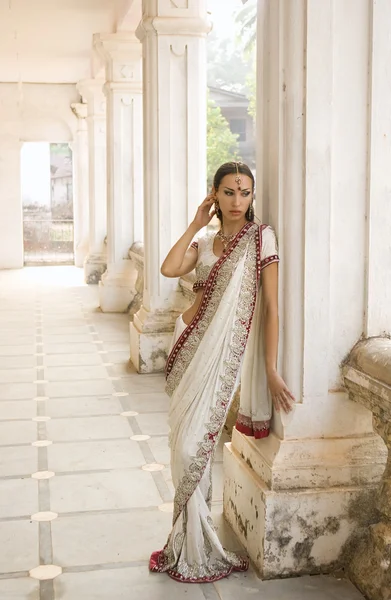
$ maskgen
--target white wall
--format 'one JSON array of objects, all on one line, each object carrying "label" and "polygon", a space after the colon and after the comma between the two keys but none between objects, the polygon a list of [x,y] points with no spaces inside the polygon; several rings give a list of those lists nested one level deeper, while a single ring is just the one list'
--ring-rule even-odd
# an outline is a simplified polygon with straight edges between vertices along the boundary
[{"label": "white wall", "polygon": [[20,163],[21,159],[21,149],[23,142],[68,142],[74,139],[77,126],[77,120],[70,107],[71,103],[80,100],[75,85],[39,84],[0,84],[0,268],[19,268],[23,266],[23,232]]}]

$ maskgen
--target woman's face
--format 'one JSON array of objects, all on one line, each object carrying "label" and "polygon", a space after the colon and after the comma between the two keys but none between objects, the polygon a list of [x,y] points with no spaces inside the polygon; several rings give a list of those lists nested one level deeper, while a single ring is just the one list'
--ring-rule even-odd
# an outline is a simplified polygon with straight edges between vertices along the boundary
[{"label": "woman's face", "polygon": [[240,174],[241,182],[239,185],[235,180],[238,174],[234,173],[225,176],[222,180],[219,187],[215,192],[217,199],[225,221],[239,221],[244,218],[253,198],[253,184],[251,178],[246,175]]}]

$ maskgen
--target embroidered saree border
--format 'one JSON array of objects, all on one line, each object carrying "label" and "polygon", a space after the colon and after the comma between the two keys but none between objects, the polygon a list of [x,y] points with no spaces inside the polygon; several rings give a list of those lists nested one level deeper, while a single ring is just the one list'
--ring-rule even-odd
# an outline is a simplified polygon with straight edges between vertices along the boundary
[{"label": "embroidered saree border", "polygon": [[[173,524],[174,524],[192,495],[202,477],[215,446],[225,419],[228,405],[232,395],[251,326],[258,291],[257,272],[258,267],[257,254],[257,241],[254,235],[250,240],[246,240],[247,258],[245,262],[241,288],[239,293],[232,338],[229,350],[229,356],[225,362],[224,372],[220,377],[220,385],[216,397],[215,405],[211,412],[210,421],[205,425],[206,431],[202,440],[198,442],[198,450],[177,488],[174,500],[174,509]],[[192,358],[199,344],[189,354]],[[205,315],[206,322],[209,315]],[[177,365],[182,366],[178,360]]]},{"label": "embroidered saree border", "polygon": [[[220,257],[210,272],[199,309],[191,322],[178,339],[168,358],[166,368],[166,391],[171,397],[179,382],[181,377],[191,361],[216,311],[229,282],[231,274],[245,251],[249,241],[245,236],[250,237],[255,224],[249,221],[237,235],[228,252]],[[193,338],[189,344],[185,344],[190,336]]]}]

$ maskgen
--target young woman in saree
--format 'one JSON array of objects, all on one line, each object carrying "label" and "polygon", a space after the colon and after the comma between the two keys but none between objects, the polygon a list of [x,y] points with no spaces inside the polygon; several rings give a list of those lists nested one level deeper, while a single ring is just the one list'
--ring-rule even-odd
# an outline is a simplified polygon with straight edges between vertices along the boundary
[{"label": "young woman in saree", "polygon": [[[150,560],[150,571],[165,572],[178,581],[195,583],[210,582],[226,577],[233,571],[245,571],[248,567],[248,561],[222,547],[214,528],[211,513],[212,490],[211,477],[214,454],[235,391],[241,382],[240,406],[236,427],[239,432],[259,439],[269,435],[273,403],[276,410],[290,411],[294,400],[285,383],[276,370],[278,339],[278,259],[276,239],[272,228],[254,223],[254,178],[250,169],[242,163],[228,163],[221,166],[216,173],[212,192],[199,207],[196,216],[184,234],[170,251],[161,268],[162,274],[168,277],[180,277],[196,269],[195,302],[177,321],[166,370],[166,390],[171,398],[169,416],[172,478],[175,488],[173,527],[164,549],[153,553]],[[208,232],[194,240],[216,213],[222,227],[217,234]]]}]

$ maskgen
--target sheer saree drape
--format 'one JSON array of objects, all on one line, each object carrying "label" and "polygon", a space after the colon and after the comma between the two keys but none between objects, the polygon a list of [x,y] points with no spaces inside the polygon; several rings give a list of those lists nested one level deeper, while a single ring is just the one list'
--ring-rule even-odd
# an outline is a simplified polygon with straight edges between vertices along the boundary
[{"label": "sheer saree drape", "polygon": [[[248,561],[223,549],[215,530],[210,514],[212,494],[211,471],[215,449],[221,434],[229,406],[240,379],[242,367],[246,368],[246,374],[253,378],[256,371],[252,360],[259,360],[261,304],[258,294],[261,270],[262,229],[249,222],[236,237],[228,252],[217,261],[208,278],[201,305],[194,319],[179,336],[171,351],[167,364],[167,391],[171,398],[169,416],[172,478],[175,488],[173,527],[165,547],[151,556],[150,567],[152,571],[166,572],[175,579],[188,582],[214,581],[226,576],[233,570],[247,570]],[[252,415],[256,415],[257,422],[262,422],[263,431],[268,431],[271,407],[266,394],[259,400],[258,375],[255,384],[242,388],[243,404],[240,412],[249,419],[252,428]],[[244,358],[247,341],[251,341],[251,350]]]}]

